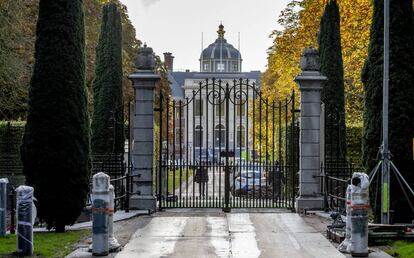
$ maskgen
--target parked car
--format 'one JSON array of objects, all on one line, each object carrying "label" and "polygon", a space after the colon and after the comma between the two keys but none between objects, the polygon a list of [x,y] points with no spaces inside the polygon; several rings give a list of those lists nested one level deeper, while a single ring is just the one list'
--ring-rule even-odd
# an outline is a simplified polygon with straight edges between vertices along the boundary
[{"label": "parked car", "polygon": [[245,159],[244,159],[240,157],[235,157],[234,160],[234,164],[244,164],[245,163]]},{"label": "parked car", "polygon": [[244,170],[240,171],[239,175],[235,177],[234,184],[232,188],[236,196],[246,194],[254,189],[257,190],[261,187],[265,187],[266,185],[266,179],[264,176],[264,172],[256,169],[246,169],[248,170]]},{"label": "parked car", "polygon": [[240,176],[240,173],[246,173],[246,171],[251,171],[253,170],[258,172],[256,173],[261,173],[263,177],[264,173],[264,167],[262,166],[258,163],[251,161],[243,161],[245,162],[237,163],[233,164],[232,166],[235,172],[234,178]]}]

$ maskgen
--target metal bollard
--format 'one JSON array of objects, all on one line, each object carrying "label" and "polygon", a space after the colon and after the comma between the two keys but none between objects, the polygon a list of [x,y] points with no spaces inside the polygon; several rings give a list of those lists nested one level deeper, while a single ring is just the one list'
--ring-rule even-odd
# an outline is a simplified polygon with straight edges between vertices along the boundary
[{"label": "metal bollard", "polygon": [[108,222],[110,210],[109,203],[109,187],[110,177],[104,173],[101,172],[94,175],[93,178],[92,203],[93,225],[92,248],[92,254],[95,256],[105,256],[109,254],[108,233]]},{"label": "metal bollard", "polygon": [[33,204],[33,195],[34,189],[29,186],[19,186],[16,190],[17,195],[16,199],[17,215],[17,253],[20,255],[29,256],[33,255]]},{"label": "metal bollard", "polygon": [[6,231],[7,227],[6,223],[7,207],[7,189],[8,179],[6,178],[1,178],[0,181],[0,237],[2,237],[6,236]]},{"label": "metal bollard", "polygon": [[369,177],[364,173],[354,173],[351,182],[351,249],[351,253],[353,257],[366,257],[369,255],[368,242],[368,220],[369,198]]},{"label": "metal bollard", "polygon": [[338,246],[338,250],[341,252],[346,253],[350,253],[351,249],[351,193],[352,187],[350,184],[350,180],[348,180],[348,184],[346,192],[346,233],[344,241]]},{"label": "metal bollard", "polygon": [[113,185],[110,185],[109,190],[109,209],[112,211],[109,215],[108,231],[109,237],[109,250],[112,252],[117,251],[120,247],[120,245],[117,240],[114,236],[113,231],[113,223],[114,213],[113,215],[114,208],[115,204],[114,206],[115,196],[114,189]]}]

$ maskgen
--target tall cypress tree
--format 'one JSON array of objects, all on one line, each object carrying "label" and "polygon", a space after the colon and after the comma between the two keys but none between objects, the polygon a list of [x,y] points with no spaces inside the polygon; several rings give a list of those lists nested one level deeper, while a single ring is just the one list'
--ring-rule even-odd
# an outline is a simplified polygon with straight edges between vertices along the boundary
[{"label": "tall cypress tree", "polygon": [[119,154],[124,152],[123,106],[123,98],[122,81],[123,77],[122,66],[122,32],[121,15],[115,3],[108,3],[103,8],[103,17],[98,45],[96,53],[96,62],[95,79],[93,84],[94,98],[94,110],[92,124],[92,151],[93,155],[107,155],[115,153]]},{"label": "tall cypress tree", "polygon": [[[389,143],[391,158],[410,185],[414,187],[413,160],[413,152],[412,139],[414,135],[414,67],[412,63],[414,59],[414,18],[412,0],[391,1],[390,17],[390,57],[389,122]],[[381,143],[382,129],[383,53],[383,20],[384,12],[382,0],[375,0],[373,18],[371,29],[369,52],[363,69],[362,78],[365,92],[364,113],[363,154],[364,166],[369,172],[375,166],[380,156],[379,149]],[[413,214],[410,209],[395,175],[391,172],[391,210],[394,210],[394,222],[411,222]],[[381,202],[377,201],[377,212]],[[380,200],[380,195],[372,197]]]},{"label": "tall cypress tree", "polygon": [[75,222],[86,203],[86,198],[89,187],[90,167],[89,148],[89,122],[87,110],[87,102],[85,82],[85,57],[84,18],[82,0],[40,0],[36,35],[34,72],[31,79],[29,95],[29,110],[22,149],[23,170],[28,184],[34,187],[37,200],[38,216],[47,223],[47,228],[54,228],[59,232],[65,231],[65,226]]},{"label": "tall cypress tree", "polygon": [[326,153],[328,157],[343,158],[346,154],[345,110],[344,89],[344,77],[340,30],[340,21],[339,8],[335,0],[331,0],[326,5],[320,24],[320,30],[318,39],[321,65],[321,73],[327,77],[328,81],[324,83],[321,95],[321,101],[325,104],[326,116]]}]

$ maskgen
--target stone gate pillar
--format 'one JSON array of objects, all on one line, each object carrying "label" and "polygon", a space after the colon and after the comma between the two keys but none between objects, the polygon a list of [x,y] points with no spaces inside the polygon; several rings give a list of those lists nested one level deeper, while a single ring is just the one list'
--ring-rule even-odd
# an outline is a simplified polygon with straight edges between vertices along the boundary
[{"label": "stone gate pillar", "polygon": [[145,46],[139,50],[136,62],[136,71],[127,77],[133,82],[135,100],[135,104],[133,122],[133,136],[134,142],[132,154],[132,176],[132,194],[130,198],[130,209],[142,209],[156,211],[156,199],[154,195],[153,184],[154,145],[154,95],[155,83],[161,78],[155,71],[155,60],[152,48]]},{"label": "stone gate pillar", "polygon": [[295,78],[295,82],[299,85],[301,96],[300,111],[301,109],[300,128],[300,153],[299,176],[299,196],[296,200],[296,210],[301,213],[304,209],[313,210],[318,210],[323,209],[324,205],[323,195],[321,194],[320,161],[320,126],[321,104],[321,94],[322,84],[328,79],[319,72],[320,68],[319,55],[317,49],[306,48],[303,53],[300,62],[302,73]]}]

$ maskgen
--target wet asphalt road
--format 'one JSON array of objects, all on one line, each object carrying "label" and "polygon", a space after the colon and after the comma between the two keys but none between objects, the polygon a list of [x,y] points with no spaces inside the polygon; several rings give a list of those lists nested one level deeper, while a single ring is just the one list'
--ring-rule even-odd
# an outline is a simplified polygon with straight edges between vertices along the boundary
[{"label": "wet asphalt road", "polygon": [[173,211],[157,213],[145,227],[138,229],[122,252],[115,257],[128,258],[138,257],[147,258],[170,257],[178,258],[213,257],[239,257],[243,258],[270,257],[306,258],[310,257],[321,258],[334,258],[345,257],[334,248],[329,241],[312,227],[305,223],[298,214],[290,213],[247,213],[241,212],[223,213],[217,210],[199,212],[183,211]]}]

